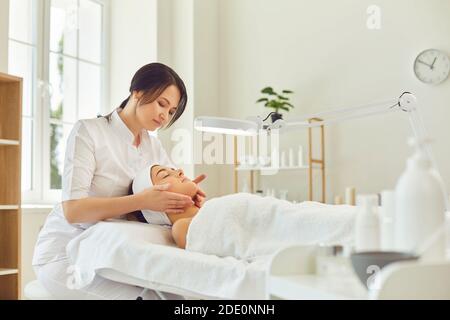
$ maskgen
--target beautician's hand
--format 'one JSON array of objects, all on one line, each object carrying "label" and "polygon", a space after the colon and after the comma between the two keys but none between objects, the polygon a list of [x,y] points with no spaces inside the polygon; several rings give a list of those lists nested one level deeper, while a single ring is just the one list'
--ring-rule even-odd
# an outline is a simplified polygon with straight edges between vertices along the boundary
[{"label": "beautician's hand", "polygon": [[[197,194],[193,197],[196,206],[200,209],[205,201],[206,195],[204,191],[199,187],[198,186]],[[198,185],[199,183],[205,179],[206,179],[206,175],[205,174],[201,174],[201,175],[192,180],[192,181]]]},{"label": "beautician's hand", "polygon": [[142,209],[145,209],[169,213],[182,213],[186,207],[192,206],[195,202],[188,196],[184,195],[167,191],[171,184],[164,184],[162,185],[156,185],[141,192],[137,194],[141,202]]}]

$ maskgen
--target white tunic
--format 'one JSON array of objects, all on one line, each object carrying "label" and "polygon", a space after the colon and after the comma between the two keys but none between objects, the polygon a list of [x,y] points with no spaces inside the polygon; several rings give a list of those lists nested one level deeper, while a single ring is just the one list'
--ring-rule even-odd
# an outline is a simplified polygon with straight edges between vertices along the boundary
[{"label": "white tunic", "polygon": [[[105,118],[99,118],[80,120],[76,122],[68,138],[65,157],[64,170],[62,178],[62,201],[92,197],[115,197],[127,195],[133,178],[140,169],[153,163],[174,167],[158,139],[150,134],[144,129],[141,133],[141,141],[139,147],[133,146],[134,136],[122,120],[116,111],[114,111],[109,124]],[[66,255],[65,247],[70,240],[92,224],[69,224],[64,215],[61,203],[58,203],[49,215],[38,237],[33,256],[33,265],[41,265],[60,260],[65,259]]]}]

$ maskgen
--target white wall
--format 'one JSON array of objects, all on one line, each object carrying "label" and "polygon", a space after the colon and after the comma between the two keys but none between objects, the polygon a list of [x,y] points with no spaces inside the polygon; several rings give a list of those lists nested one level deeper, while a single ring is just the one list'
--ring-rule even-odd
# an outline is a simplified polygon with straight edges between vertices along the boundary
[{"label": "white wall", "polygon": [[[172,148],[181,142],[172,140],[173,133],[178,129],[188,130],[189,138],[198,133],[193,131],[193,121],[196,116],[207,114],[217,114],[219,105],[218,68],[218,0],[159,0],[158,5],[158,61],[168,64],[178,73],[185,83],[188,93],[188,102],[184,114],[174,125],[171,129],[159,132],[159,136],[168,152],[171,153]],[[192,157],[189,163],[182,164],[186,174],[193,177],[201,173],[206,173],[208,178],[202,183],[202,187],[210,197],[219,194],[219,178],[217,165],[194,165]],[[191,141],[197,151],[201,146]]]},{"label": "white wall", "polygon": [[160,0],[158,3],[158,11],[161,15],[158,21],[158,45],[161,49],[158,48],[158,61],[166,64],[172,68],[183,80],[187,89],[188,100],[185,111],[182,116],[170,129],[160,131],[158,135],[162,142],[167,152],[178,165],[184,169],[185,173],[189,176],[194,176],[194,166],[190,162],[180,163],[177,162],[182,159],[174,158],[172,153],[173,147],[181,141],[173,141],[172,137],[174,132],[180,129],[192,132],[193,128],[194,106],[195,97],[194,96],[194,40],[193,19],[194,15],[193,0]]},{"label": "white wall", "polygon": [[[195,116],[208,115],[217,115],[219,112],[219,52],[220,39],[218,38],[219,30],[219,19],[220,17],[218,0],[196,0],[194,4],[194,63],[195,105],[194,112]],[[202,182],[202,187],[209,197],[217,196],[220,192],[220,179],[219,172],[222,165],[214,164],[197,164],[195,167],[195,175],[203,173],[207,175],[207,179]],[[202,152],[203,148],[208,142],[202,142],[201,145],[194,142],[194,153]],[[200,132],[194,131],[194,135],[201,136]]]},{"label": "white wall", "polygon": [[128,97],[131,80],[135,72],[142,66],[151,62],[155,62],[157,57],[157,0],[111,0],[110,8],[111,12],[110,25],[111,29],[110,34],[109,48],[110,58],[109,68],[110,88],[110,104],[109,111],[119,106],[122,101]]},{"label": "white wall", "polygon": [[[293,100],[296,107],[287,118],[336,107],[358,105],[387,98],[395,97],[407,89],[415,93],[422,103],[425,122],[431,134],[436,140],[434,145],[437,161],[448,186],[450,180],[450,152],[446,139],[450,133],[448,122],[443,119],[450,119],[450,79],[438,86],[433,87],[420,83],[414,76],[412,66],[414,59],[419,52],[430,47],[441,49],[450,55],[450,1],[438,0],[400,0],[394,1],[380,0],[375,3],[382,9],[381,30],[369,30],[366,26],[366,9],[374,1],[364,0],[317,1],[297,0],[228,0],[219,2],[219,27],[220,51],[219,55],[220,115],[244,118],[249,115],[266,113],[263,107],[255,104],[261,88],[269,84],[278,89],[290,88],[296,92]],[[343,194],[345,186],[355,186],[359,192],[377,192],[384,188],[393,188],[398,177],[404,167],[405,159],[410,152],[406,144],[406,138],[410,133],[406,118],[399,113],[346,123],[327,129],[328,200],[332,201],[334,193]],[[263,180],[277,188],[290,188],[292,197],[302,199],[306,196],[306,173],[285,173]],[[232,192],[232,184],[229,169],[220,171],[221,193]],[[306,136],[306,131],[297,133],[298,139]]]}]

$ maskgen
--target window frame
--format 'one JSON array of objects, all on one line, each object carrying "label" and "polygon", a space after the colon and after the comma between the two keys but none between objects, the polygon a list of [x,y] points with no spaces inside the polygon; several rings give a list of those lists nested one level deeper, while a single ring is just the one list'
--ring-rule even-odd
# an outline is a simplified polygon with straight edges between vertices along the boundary
[{"label": "window frame", "polygon": [[[49,82],[50,44],[50,18],[51,0],[39,0],[34,2],[33,11],[34,22],[32,27],[36,50],[33,63],[33,92],[32,97],[33,103],[33,107],[32,153],[33,157],[31,183],[31,190],[22,191],[22,203],[27,204],[52,204],[61,201],[61,190],[50,189],[50,125],[56,123],[50,117],[50,97],[46,94],[46,86]],[[100,71],[101,73],[101,105],[99,109],[100,113],[104,114],[108,112],[109,98],[109,75],[108,71],[109,61],[110,8],[110,0],[89,0],[102,5],[102,25],[101,36],[102,34]],[[77,61],[82,61],[84,60],[76,56]],[[16,41],[8,36],[8,44],[10,40]],[[81,0],[76,0],[79,6]],[[63,120],[57,122],[63,124]]]}]

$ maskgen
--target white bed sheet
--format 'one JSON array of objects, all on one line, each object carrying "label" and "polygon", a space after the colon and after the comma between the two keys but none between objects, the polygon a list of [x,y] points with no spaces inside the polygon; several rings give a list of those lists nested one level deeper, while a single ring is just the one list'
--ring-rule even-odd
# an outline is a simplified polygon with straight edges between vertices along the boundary
[{"label": "white bed sheet", "polygon": [[92,280],[96,273],[108,279],[164,292],[177,294],[190,298],[225,299],[263,299],[265,295],[266,272],[270,257],[262,257],[250,262],[242,261],[232,257],[221,258],[217,256],[188,251],[177,248],[173,242],[169,229],[164,227],[120,220],[100,222],[93,226],[71,241],[67,247],[67,253],[72,263],[78,271],[81,286],[86,285]]}]

